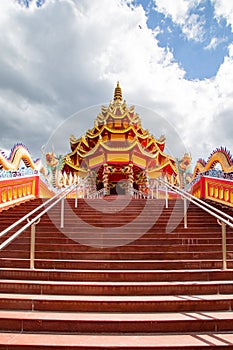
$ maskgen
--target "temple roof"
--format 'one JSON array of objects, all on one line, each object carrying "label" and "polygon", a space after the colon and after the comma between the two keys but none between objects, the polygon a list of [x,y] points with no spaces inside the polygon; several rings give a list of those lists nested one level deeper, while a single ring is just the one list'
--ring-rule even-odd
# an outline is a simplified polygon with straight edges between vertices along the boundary
[{"label": "temple roof", "polygon": [[[108,107],[102,106],[101,110],[94,122],[93,128],[88,130],[81,138],[77,139],[72,135],[70,138],[71,153],[67,154],[64,162],[73,169],[78,170],[82,161],[94,156],[95,154],[124,153],[128,152],[132,156],[133,153],[139,155],[146,160],[147,164],[149,165],[150,160],[154,160],[155,165],[159,169],[169,163],[171,167],[175,169],[175,159],[169,156],[164,153],[165,143],[165,137],[161,136],[158,140],[147,130],[143,129],[139,115],[135,113],[134,106],[127,107],[126,102],[122,100],[122,92],[119,81],[114,91],[114,97]],[[86,161],[84,166],[88,166]]]}]

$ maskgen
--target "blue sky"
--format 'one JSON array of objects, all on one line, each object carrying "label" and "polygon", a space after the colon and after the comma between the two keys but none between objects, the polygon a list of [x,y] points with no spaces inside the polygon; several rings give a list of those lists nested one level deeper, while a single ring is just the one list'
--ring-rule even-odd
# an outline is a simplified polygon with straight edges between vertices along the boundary
[{"label": "blue sky", "polygon": [[[167,150],[179,159],[183,154],[184,150],[192,153],[193,165],[198,158],[207,158],[216,147],[226,147],[233,153],[233,86],[231,77],[233,76],[233,2],[228,0],[57,0],[0,0],[0,104],[1,138],[0,149],[10,150],[17,141],[25,144],[36,158],[40,156],[40,149],[57,132],[57,137],[53,140],[55,151],[62,153],[69,152],[69,136],[73,133],[77,137],[91,127],[102,104],[108,105],[111,98],[118,79],[123,89],[123,95],[129,105],[134,104],[142,113],[143,126],[159,138],[161,134],[165,134],[167,142]],[[67,123],[74,114],[78,116],[73,125]],[[185,147],[178,147],[177,137]],[[92,111],[90,106],[97,106]]]},{"label": "blue sky", "polygon": [[[218,21],[215,17],[213,4],[210,0],[202,1],[198,5],[190,10],[189,15],[196,14],[203,22],[203,37],[198,40],[197,38],[188,40],[184,34],[180,25],[172,21],[172,18],[157,10],[155,2],[150,0],[136,0],[132,3],[136,5],[142,5],[148,16],[147,24],[149,28],[153,30],[157,28],[159,32],[156,36],[161,47],[168,48],[173,52],[174,58],[184,69],[186,73],[185,76],[188,79],[202,79],[214,77],[228,52],[228,44],[233,41],[233,34],[229,25],[223,17]],[[208,48],[213,38],[216,38],[217,45],[212,47]]]}]

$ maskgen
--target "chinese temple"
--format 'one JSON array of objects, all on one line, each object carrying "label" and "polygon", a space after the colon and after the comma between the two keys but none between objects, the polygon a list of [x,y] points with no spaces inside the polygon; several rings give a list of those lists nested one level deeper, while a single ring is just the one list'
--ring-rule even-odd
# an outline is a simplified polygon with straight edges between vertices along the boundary
[{"label": "chinese temple", "polygon": [[147,130],[143,129],[140,117],[135,111],[133,106],[128,108],[126,103],[122,98],[122,90],[118,82],[114,92],[114,97],[108,107],[102,106],[101,111],[95,120],[93,128],[87,131],[85,135],[77,139],[72,135],[70,139],[71,152],[65,156],[64,161],[63,173],[82,176],[89,176],[92,183],[93,191],[104,188],[107,194],[109,193],[114,194],[118,186],[118,192],[125,193],[131,188],[146,192],[148,188],[148,182],[161,176],[166,177],[169,182],[176,183],[178,172],[175,159],[164,153],[165,145],[165,137],[161,136],[158,140]]}]

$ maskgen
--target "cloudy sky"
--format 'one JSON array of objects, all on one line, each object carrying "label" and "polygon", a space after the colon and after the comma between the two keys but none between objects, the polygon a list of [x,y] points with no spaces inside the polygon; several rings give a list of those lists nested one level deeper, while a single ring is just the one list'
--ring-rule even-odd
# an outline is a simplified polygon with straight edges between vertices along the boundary
[{"label": "cloudy sky", "polygon": [[[166,135],[168,152],[177,157],[181,157],[184,149],[192,153],[193,165],[198,158],[207,158],[216,147],[225,146],[233,152],[233,2],[227,0],[70,0],[0,0],[0,149],[9,151],[16,142],[21,142],[27,146],[34,158],[41,157],[41,147],[45,144],[48,150],[53,143],[56,152],[64,154],[69,152],[69,137],[72,133],[79,138],[86,128],[90,128],[102,105],[108,105],[113,96],[114,87],[119,79],[123,92],[123,97],[129,106],[134,104],[142,119],[144,128],[150,130],[157,139],[162,134]],[[183,149],[176,146],[180,142],[184,145]]]}]

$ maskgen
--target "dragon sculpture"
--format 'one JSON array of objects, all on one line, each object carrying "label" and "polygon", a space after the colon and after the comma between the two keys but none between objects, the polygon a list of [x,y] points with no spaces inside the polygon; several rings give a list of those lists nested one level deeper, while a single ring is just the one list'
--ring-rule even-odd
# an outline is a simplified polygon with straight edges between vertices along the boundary
[{"label": "dragon sculpture", "polygon": [[40,159],[38,159],[34,161],[31,156],[28,150],[23,144],[19,143],[15,145],[14,145],[10,152],[10,155],[7,157],[4,152],[0,150],[0,170],[14,171],[18,170],[21,162],[22,160],[28,169],[29,167],[34,170],[38,170],[41,171],[42,165]]},{"label": "dragon sculpture", "polygon": [[27,168],[31,168],[32,170],[36,170],[42,174],[43,174],[45,179],[54,187],[58,188],[63,187],[65,181],[66,185],[69,181],[66,175],[62,176],[61,172],[64,162],[64,158],[62,155],[56,156],[54,151],[45,153],[42,147],[41,151],[45,158],[46,165],[44,166],[41,159],[33,160],[29,151],[26,146],[20,143],[16,143],[10,151],[10,155],[7,157],[4,152],[0,150],[0,170],[10,171],[13,172],[19,170],[22,162],[24,163]]},{"label": "dragon sculpture", "polygon": [[192,157],[191,159],[191,154],[187,153],[185,153],[181,159],[177,159],[177,163],[178,173],[179,183],[181,188],[190,183],[192,179],[191,167],[191,163]]},{"label": "dragon sculpture", "polygon": [[63,177],[61,171],[63,167],[64,163],[64,158],[62,155],[56,156],[53,148],[52,152],[49,152],[45,154],[45,158],[47,171],[46,178],[51,185],[56,188],[60,188],[63,187]]},{"label": "dragon sculpture", "polygon": [[207,160],[207,161],[200,159],[198,160],[194,169],[193,176],[193,178],[196,178],[198,174],[202,173],[214,168],[219,163],[224,173],[228,173],[233,172],[233,158],[230,152],[230,151],[223,147],[219,147],[221,148],[218,148],[212,152]]}]

